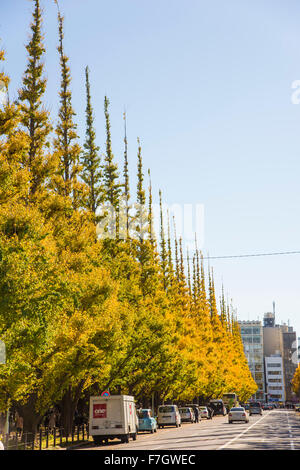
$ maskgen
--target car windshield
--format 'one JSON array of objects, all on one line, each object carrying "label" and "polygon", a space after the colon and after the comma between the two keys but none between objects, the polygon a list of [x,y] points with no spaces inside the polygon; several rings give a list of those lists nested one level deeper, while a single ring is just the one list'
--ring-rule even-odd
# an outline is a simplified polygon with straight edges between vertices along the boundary
[{"label": "car windshield", "polygon": [[151,417],[151,410],[142,409],[144,410],[139,410],[139,413],[138,414],[139,418],[143,419]]},{"label": "car windshield", "polygon": [[181,408],[178,410],[182,413],[189,413],[190,411],[190,409],[188,408]]},{"label": "car windshield", "polygon": [[207,411],[207,408],[205,407],[200,407],[200,410],[203,411]]},{"label": "car windshield", "polygon": [[251,402],[250,407],[255,407],[256,408],[261,406],[260,403],[252,403]]},{"label": "car windshield", "polygon": [[240,407],[241,408],[233,408],[229,411],[234,412],[236,411],[241,412],[245,411],[245,409]]},{"label": "car windshield", "polygon": [[174,406],[163,406],[159,407],[159,412],[162,413],[170,413],[175,411],[174,408]]}]

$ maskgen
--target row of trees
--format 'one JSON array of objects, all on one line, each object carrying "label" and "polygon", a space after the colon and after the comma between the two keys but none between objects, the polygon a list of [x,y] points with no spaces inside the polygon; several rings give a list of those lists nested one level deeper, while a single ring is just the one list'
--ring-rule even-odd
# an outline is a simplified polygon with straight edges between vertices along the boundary
[{"label": "row of trees", "polygon": [[[131,393],[139,399],[149,398],[154,391],[160,400],[190,400],[195,397],[219,397],[225,392],[234,391],[245,401],[257,388],[249,370],[244,353],[237,319],[222,294],[218,310],[212,269],[205,274],[203,260],[196,244],[194,254],[185,266],[181,239],[171,239],[169,220],[166,230],[161,198],[160,235],[158,240],[153,232],[151,179],[145,190],[141,146],[138,141],[136,207],[133,211],[128,168],[128,154],[125,115],[124,164],[122,177],[113,156],[108,97],[104,102],[106,140],[103,158],[97,145],[88,67],[86,70],[86,134],[83,148],[79,145],[70,87],[71,75],[64,47],[64,20],[58,9],[58,52],[61,70],[60,105],[56,127],[43,103],[46,86],[43,61],[45,50],[43,43],[41,6],[39,0],[33,0],[34,5],[30,39],[27,46],[28,61],[16,102],[7,101],[0,109],[0,339],[6,343],[7,364],[0,366],[0,410],[14,406],[23,417],[25,430],[35,431],[43,415],[53,404],[60,403],[64,428],[69,432],[77,402],[83,394],[98,393],[107,388],[113,393]],[[104,233],[114,233],[114,237],[98,237],[99,222],[104,223]],[[10,78],[2,71],[0,79],[8,90]],[[115,216],[106,223],[109,208],[114,208]],[[0,52],[0,59],[4,61],[4,51]]]}]

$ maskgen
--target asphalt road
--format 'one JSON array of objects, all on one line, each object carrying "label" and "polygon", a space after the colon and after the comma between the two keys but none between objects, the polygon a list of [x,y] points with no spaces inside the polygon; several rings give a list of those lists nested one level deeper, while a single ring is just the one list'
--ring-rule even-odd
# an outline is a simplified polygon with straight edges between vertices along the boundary
[{"label": "asphalt road", "polygon": [[80,450],[86,449],[101,450],[195,450],[289,450],[300,450],[300,414],[293,411],[283,409],[283,410],[264,411],[262,416],[252,415],[248,424],[240,423],[228,424],[228,417],[216,417],[212,420],[203,420],[197,424],[183,424],[181,428],[170,427],[159,430],[154,434],[139,434],[136,441],[131,441],[127,444],[121,444],[119,440],[109,441],[108,445],[96,446],[86,446]]}]

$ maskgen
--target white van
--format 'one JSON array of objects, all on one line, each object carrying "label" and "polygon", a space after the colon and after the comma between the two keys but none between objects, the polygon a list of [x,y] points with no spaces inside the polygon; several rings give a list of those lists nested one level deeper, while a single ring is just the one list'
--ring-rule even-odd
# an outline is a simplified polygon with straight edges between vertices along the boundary
[{"label": "white van", "polygon": [[125,395],[113,395],[108,397],[90,397],[89,428],[89,434],[93,437],[95,444],[99,445],[109,440],[107,439],[119,439],[123,442],[128,443],[130,437],[134,440],[136,440],[137,430],[137,418],[134,397]]},{"label": "white van", "polygon": [[174,425],[177,427],[181,426],[181,419],[179,411],[177,405],[160,405],[158,408],[158,415],[157,419],[158,427],[161,428],[168,425]]}]

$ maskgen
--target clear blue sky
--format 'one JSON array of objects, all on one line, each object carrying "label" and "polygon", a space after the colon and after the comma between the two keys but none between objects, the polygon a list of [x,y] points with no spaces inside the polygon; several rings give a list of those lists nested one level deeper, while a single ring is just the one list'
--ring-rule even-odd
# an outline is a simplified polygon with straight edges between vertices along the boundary
[{"label": "clear blue sky", "polygon": [[[80,136],[84,137],[84,111],[85,107],[84,68],[87,63],[91,70],[92,94],[96,117],[98,143],[103,147],[104,139],[103,98],[106,93],[110,98],[114,152],[118,162],[122,165],[123,109],[127,109],[132,181],[135,175],[136,136],[141,137],[145,168],[151,167],[154,192],[161,188],[167,203],[203,203],[205,207],[205,243],[202,250],[210,256],[296,250],[300,250],[300,187],[300,106],[291,104],[292,82],[300,77],[300,3],[296,0],[189,0],[185,2],[177,0],[112,0],[108,2],[97,0],[60,0],[61,10],[65,14],[66,52],[69,56],[72,74],[73,103],[76,110]],[[276,301],[278,321],[290,321],[300,335],[300,255],[213,261],[218,290],[223,280],[226,292],[233,298],[241,319],[255,319],[272,308],[272,300]],[[12,78],[11,93],[14,97],[27,61],[24,46],[28,39],[31,4],[28,0],[6,0],[1,2],[0,35],[7,54],[5,69]],[[59,71],[58,65],[56,9],[52,0],[42,0],[45,15],[44,28],[47,51],[45,61],[48,80],[48,88],[45,101],[55,120],[58,103]]]}]

